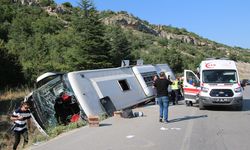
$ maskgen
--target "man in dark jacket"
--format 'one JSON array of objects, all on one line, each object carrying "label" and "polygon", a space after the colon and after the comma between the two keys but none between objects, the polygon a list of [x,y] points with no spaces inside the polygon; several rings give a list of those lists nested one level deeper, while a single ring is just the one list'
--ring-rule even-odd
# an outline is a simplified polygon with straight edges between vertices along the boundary
[{"label": "man in dark jacket", "polygon": [[159,105],[160,109],[160,114],[159,118],[160,117],[159,121],[162,122],[167,123],[168,121],[168,103],[169,105],[168,100],[169,102],[168,93],[168,86],[172,84],[172,82],[170,80],[166,79],[165,73],[161,71],[160,76],[154,83],[154,87],[156,88],[156,99]]}]

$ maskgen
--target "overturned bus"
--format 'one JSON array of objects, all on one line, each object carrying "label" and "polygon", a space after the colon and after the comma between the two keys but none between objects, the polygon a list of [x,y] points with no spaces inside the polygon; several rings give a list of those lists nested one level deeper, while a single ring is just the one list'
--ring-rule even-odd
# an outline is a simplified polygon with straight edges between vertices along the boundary
[{"label": "overturned bus", "polygon": [[167,64],[160,64],[156,65],[143,65],[122,67],[114,68],[91,70],[68,72],[70,73],[46,73],[37,78],[37,83],[39,83],[37,89],[33,91],[27,99],[31,104],[31,109],[34,119],[41,132],[50,127],[60,124],[66,124],[78,119],[85,119],[92,115],[99,115],[105,113],[112,116],[114,111],[131,107],[140,103],[143,103],[154,99],[153,86],[153,77],[163,71],[164,72],[174,78],[174,74]]}]

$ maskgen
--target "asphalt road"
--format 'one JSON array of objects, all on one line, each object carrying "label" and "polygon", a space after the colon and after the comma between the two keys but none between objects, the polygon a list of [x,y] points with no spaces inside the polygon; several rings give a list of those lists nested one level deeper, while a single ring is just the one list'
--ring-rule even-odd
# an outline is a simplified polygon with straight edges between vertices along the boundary
[{"label": "asphalt road", "polygon": [[72,149],[91,150],[164,150],[168,149],[173,150],[250,150],[250,88],[250,86],[245,88],[244,95],[244,103],[242,111],[237,111],[227,108],[215,108],[207,110],[199,110],[198,106],[188,107],[184,105],[175,105],[169,107],[169,120],[172,121],[168,124],[158,123],[158,106],[154,105],[148,106],[134,110],[135,111],[141,111],[144,113],[144,117],[138,117],[130,119],[118,118],[114,117],[107,119],[100,123],[101,127],[83,127],[62,135],[47,142],[31,147],[34,150],[68,150]]}]

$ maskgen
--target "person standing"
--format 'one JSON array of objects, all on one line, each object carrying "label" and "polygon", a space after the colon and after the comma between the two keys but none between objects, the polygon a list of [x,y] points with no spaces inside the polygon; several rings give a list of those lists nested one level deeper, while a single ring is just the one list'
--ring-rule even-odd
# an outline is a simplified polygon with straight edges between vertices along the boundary
[{"label": "person standing", "polygon": [[169,103],[168,92],[168,86],[172,84],[172,82],[166,78],[165,73],[161,71],[160,76],[154,83],[154,87],[156,88],[156,99],[159,105],[160,110],[159,115],[159,121],[162,122],[167,123],[168,121],[168,107]]},{"label": "person standing", "polygon": [[176,80],[174,80],[171,86],[172,87],[172,91],[173,95],[172,93],[173,97],[173,105],[178,104],[179,96],[179,78],[176,78]]},{"label": "person standing", "polygon": [[[153,78],[153,84],[154,85],[156,80],[159,78],[158,75],[155,75]],[[156,89],[153,85],[153,91],[153,95],[156,96]],[[158,105],[157,99],[155,97],[155,104]]]},{"label": "person standing", "polygon": [[31,114],[29,108],[29,104],[26,102],[22,102],[19,108],[15,110],[10,118],[13,122],[14,120],[14,125],[13,129],[14,133],[15,141],[13,146],[13,150],[16,150],[20,142],[21,135],[22,135],[24,139],[23,148],[28,142],[28,130],[27,125],[29,128],[31,124],[30,117],[31,119]]}]

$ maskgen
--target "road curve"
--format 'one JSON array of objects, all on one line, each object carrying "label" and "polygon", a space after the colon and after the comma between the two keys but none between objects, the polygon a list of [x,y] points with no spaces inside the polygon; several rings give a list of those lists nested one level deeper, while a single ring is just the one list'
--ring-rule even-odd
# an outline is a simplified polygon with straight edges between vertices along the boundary
[{"label": "road curve", "polygon": [[244,93],[244,103],[242,111],[237,111],[227,108],[211,108],[207,110],[199,110],[198,106],[188,107],[182,104],[170,106],[169,111],[169,118],[171,122],[168,124],[158,123],[158,105],[152,105],[136,109],[133,111],[142,111],[145,116],[128,119],[112,117],[105,120],[100,123],[101,127],[83,127],[61,135],[49,141],[36,145],[31,146],[30,149],[35,150],[65,150],[74,149],[97,150],[164,150],[168,149],[175,150],[242,150],[250,150],[250,126],[250,87],[246,87]]}]

